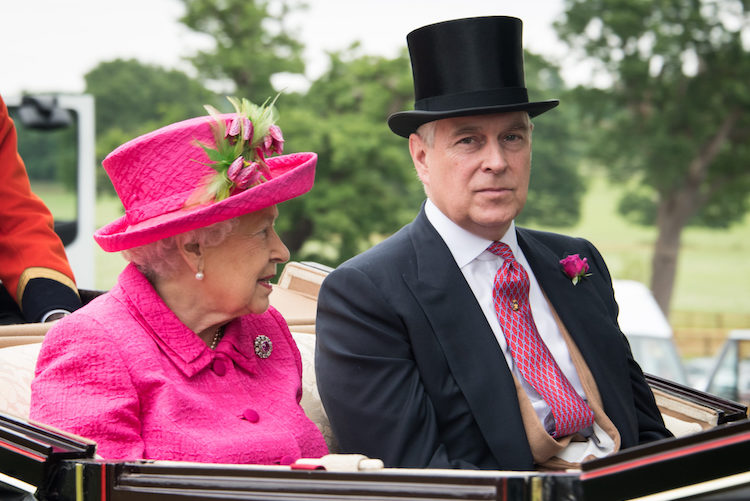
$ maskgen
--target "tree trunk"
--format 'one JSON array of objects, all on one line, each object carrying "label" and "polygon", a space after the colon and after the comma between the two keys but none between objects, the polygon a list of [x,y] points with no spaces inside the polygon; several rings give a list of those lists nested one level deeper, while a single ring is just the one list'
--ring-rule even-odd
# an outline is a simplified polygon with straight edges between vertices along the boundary
[{"label": "tree trunk", "polygon": [[701,196],[701,187],[706,181],[709,168],[740,116],[740,112],[736,109],[724,119],[714,135],[700,149],[698,155],[691,161],[683,184],[671,192],[661,194],[657,215],[657,223],[658,235],[655,243],[652,264],[651,291],[664,314],[668,317],[676,274],[681,241],[681,233],[691,217],[705,202],[705,195]]},{"label": "tree trunk", "polygon": [[680,199],[687,198],[684,192],[661,202],[658,208],[657,223],[658,235],[655,243],[652,264],[651,290],[657,302],[664,314],[668,316],[676,274],[681,241],[681,234],[683,229],[693,212],[694,207],[686,206],[685,202],[680,203]]}]

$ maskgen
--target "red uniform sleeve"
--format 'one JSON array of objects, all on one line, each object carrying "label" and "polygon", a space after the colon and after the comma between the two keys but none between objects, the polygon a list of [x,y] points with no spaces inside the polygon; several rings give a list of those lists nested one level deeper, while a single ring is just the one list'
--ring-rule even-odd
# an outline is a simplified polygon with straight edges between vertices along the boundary
[{"label": "red uniform sleeve", "polygon": [[5,104],[0,97],[0,279],[10,295],[22,306],[24,291],[30,280],[37,279],[45,279],[60,283],[77,294],[74,278],[61,241],[54,231],[52,215],[46,206],[31,190],[25,166],[17,150],[17,137],[14,124],[9,115]]}]

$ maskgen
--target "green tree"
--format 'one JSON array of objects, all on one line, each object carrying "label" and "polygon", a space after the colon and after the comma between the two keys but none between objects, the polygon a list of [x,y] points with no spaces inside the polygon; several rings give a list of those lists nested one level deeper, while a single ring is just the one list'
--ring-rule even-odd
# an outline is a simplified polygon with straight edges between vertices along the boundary
[{"label": "green tree", "polygon": [[[390,113],[410,108],[413,101],[412,77],[406,49],[395,59],[362,55],[356,42],[348,51],[330,54],[330,69],[304,93],[283,95],[276,104],[280,111],[280,122],[287,140],[286,151],[316,151],[319,157],[315,188],[309,194],[284,204],[278,226],[283,237],[296,259],[311,259],[335,265],[387,236],[414,217],[424,195],[411,163],[406,141],[390,132],[385,122]],[[191,59],[205,80],[231,80],[234,94],[259,102],[275,94],[270,78],[280,73],[300,73],[305,69],[301,56],[303,46],[288,32],[283,20],[290,11],[304,7],[302,3],[282,0],[183,0],[187,11],[182,20],[188,27],[211,36],[216,43],[212,49],[197,54]],[[527,221],[570,224],[577,219],[581,183],[572,160],[572,145],[568,107],[541,120],[535,133],[540,145],[535,151],[535,179],[530,198],[535,201],[524,216]],[[544,96],[551,85],[554,93],[562,92],[562,83],[556,69],[540,58],[530,57],[529,86]],[[119,134],[114,127],[101,140],[113,142]],[[225,103],[218,108],[229,111]]]},{"label": "green tree", "polygon": [[389,112],[404,109],[412,99],[411,79],[408,60],[405,54],[395,59],[357,55],[355,48],[342,54],[337,53],[330,55],[330,69],[313,84],[306,94],[282,96],[279,104],[282,127],[287,140],[287,151],[315,151],[319,156],[315,187],[307,195],[285,203],[281,211],[279,227],[285,241],[297,259],[311,259],[334,266],[370,246],[377,240],[390,234],[413,217],[422,199],[421,186],[416,179],[405,142],[388,129],[385,120]]},{"label": "green tree", "polygon": [[651,288],[661,308],[668,313],[676,272],[682,231],[689,223],[726,226],[740,219],[748,209],[750,186],[750,90],[750,60],[747,40],[750,18],[747,0],[566,0],[566,20],[557,25],[558,33],[573,46],[600,63],[600,69],[611,78],[612,85],[605,89],[592,89],[582,93],[591,114],[589,127],[599,131],[591,152],[610,169],[612,179],[628,187],[619,208],[639,222],[656,225],[658,232],[653,254]]},{"label": "green tree", "polygon": [[271,82],[272,75],[282,73],[303,74],[305,67],[302,57],[303,46],[286,27],[285,20],[289,12],[305,8],[305,3],[286,0],[183,0],[187,10],[181,21],[191,29],[209,35],[214,41],[215,45],[212,49],[198,52],[190,60],[206,80],[218,80],[227,79],[235,85],[232,92],[256,102],[263,102],[267,97],[276,94]]},{"label": "green tree", "polygon": [[[117,146],[141,134],[174,122],[205,114],[203,104],[216,104],[220,99],[199,82],[180,71],[142,63],[138,61],[118,59],[101,63],[85,75],[86,91],[94,96],[97,139],[97,159],[100,161]],[[98,170],[97,186],[101,189],[111,186],[103,170]]]},{"label": "green tree", "polygon": [[76,181],[77,159],[75,146],[76,144],[76,126],[54,130],[37,130],[26,127],[19,118],[11,112],[11,116],[14,120],[18,138],[18,151],[24,161],[29,177],[32,181],[53,182],[60,182],[66,190],[73,191],[77,190]]},{"label": "green tree", "polygon": [[204,114],[203,104],[214,103],[218,100],[215,94],[210,91],[197,80],[180,71],[143,63],[133,59],[127,60],[118,59],[110,61],[102,62],[85,75],[86,91],[95,97],[96,109],[96,130],[98,135],[112,128],[118,128],[127,132],[139,132],[151,127],[158,127],[180,120]]},{"label": "green tree", "polygon": [[516,221],[522,225],[539,224],[553,226],[566,226],[576,224],[581,215],[581,201],[586,189],[586,184],[580,168],[582,152],[581,136],[573,132],[579,130],[579,109],[576,100],[571,98],[560,75],[559,68],[539,55],[527,52],[524,57],[525,61],[526,84],[532,101],[559,98],[561,102],[559,106],[534,119],[532,172],[527,203]]}]

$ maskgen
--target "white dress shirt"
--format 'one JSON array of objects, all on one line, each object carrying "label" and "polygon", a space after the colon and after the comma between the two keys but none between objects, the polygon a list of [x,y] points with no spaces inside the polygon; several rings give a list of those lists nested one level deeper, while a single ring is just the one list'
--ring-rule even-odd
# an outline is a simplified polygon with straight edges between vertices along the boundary
[{"label": "white dress shirt", "polygon": [[[480,237],[460,227],[446,216],[428,199],[425,205],[425,215],[446,244],[479,304],[487,320],[504,355],[505,361],[529,398],[537,415],[549,433],[555,429],[550,407],[539,394],[520,374],[513,359],[495,312],[493,301],[493,293],[494,278],[504,259],[486,249],[493,242]],[[581,382],[570,356],[568,348],[534,274],[518,244],[514,223],[510,227],[500,241],[509,246],[517,262],[521,264],[528,273],[530,284],[529,298],[533,319],[539,334],[562,371],[578,394],[586,398]],[[596,437],[593,442],[611,442],[610,438],[595,424]],[[586,454],[603,455],[612,451],[601,451],[591,450],[591,440],[580,444],[586,447]],[[563,458],[567,460],[575,460],[578,454],[573,454]],[[591,433],[591,429],[582,431],[585,435]]]}]

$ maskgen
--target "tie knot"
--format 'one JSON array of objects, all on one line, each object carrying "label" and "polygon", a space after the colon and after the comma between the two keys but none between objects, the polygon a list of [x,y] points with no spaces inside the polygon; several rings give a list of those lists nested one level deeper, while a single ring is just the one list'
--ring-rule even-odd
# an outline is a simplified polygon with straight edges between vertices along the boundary
[{"label": "tie knot", "polygon": [[514,260],[514,256],[512,251],[508,245],[502,242],[496,241],[488,246],[487,250],[496,255],[506,260]]}]

